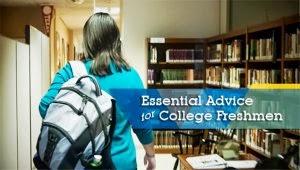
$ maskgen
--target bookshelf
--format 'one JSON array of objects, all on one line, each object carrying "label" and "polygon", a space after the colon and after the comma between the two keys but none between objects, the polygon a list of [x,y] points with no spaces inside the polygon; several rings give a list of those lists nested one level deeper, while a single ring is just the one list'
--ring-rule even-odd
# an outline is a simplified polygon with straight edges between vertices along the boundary
[{"label": "bookshelf", "polygon": [[[300,19],[299,15],[294,15],[265,23],[246,27],[246,28],[235,30],[227,33],[206,38],[148,38],[146,42],[148,49],[148,88],[239,88],[248,87],[254,83],[300,83]],[[269,157],[277,153],[284,152],[291,142],[299,142],[300,138],[300,130],[265,130],[249,129],[254,135],[258,133],[265,139],[257,141],[253,140],[247,141],[245,136],[248,130],[237,130],[237,133],[244,135],[243,137],[235,137],[235,140],[239,142],[243,150],[247,153],[251,153],[259,158]],[[178,152],[177,146],[172,143],[173,148],[167,145],[156,147],[157,153],[171,153]],[[263,147],[261,142],[267,140],[266,136],[272,136],[272,151]],[[185,73],[180,72],[179,70],[185,70]]]},{"label": "bookshelf", "polygon": [[204,77],[203,72],[204,68],[205,52],[204,48],[205,46],[205,39],[187,38],[148,38],[146,43],[148,47],[148,88],[196,88],[203,87],[204,81]]}]

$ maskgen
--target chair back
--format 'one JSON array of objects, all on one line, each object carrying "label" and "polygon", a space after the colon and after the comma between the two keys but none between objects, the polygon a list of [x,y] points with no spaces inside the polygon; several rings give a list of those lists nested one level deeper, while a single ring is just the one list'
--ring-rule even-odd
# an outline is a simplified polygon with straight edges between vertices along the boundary
[{"label": "chair back", "polygon": [[202,153],[206,154],[210,154],[213,147],[213,144],[216,142],[210,139],[206,138],[205,137],[205,130],[201,130],[199,131],[178,131],[174,132],[174,136],[177,140],[179,145],[180,153],[181,154],[186,154],[199,155]]}]

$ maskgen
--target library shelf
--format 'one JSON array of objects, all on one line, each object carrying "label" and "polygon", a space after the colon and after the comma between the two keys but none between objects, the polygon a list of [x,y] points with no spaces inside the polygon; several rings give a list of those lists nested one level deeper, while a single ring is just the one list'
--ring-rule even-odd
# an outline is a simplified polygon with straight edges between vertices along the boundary
[{"label": "library shelf", "polygon": [[216,35],[207,39],[207,43],[220,42],[224,41],[223,40],[223,38],[224,34],[220,34],[222,35]]},{"label": "library shelf", "polygon": [[[155,148],[155,153],[158,154],[167,154],[174,153],[172,154],[180,153],[180,148],[178,147],[176,148],[172,147],[174,148],[170,147],[166,147],[162,146],[163,147],[155,147],[154,150]],[[188,153],[192,153],[192,148],[188,148]]]},{"label": "library shelf", "polygon": [[283,130],[283,136],[286,137],[294,139],[300,139],[300,130]]},{"label": "library shelf", "polygon": [[267,154],[260,150],[253,147],[252,146],[245,143],[242,144],[245,145],[247,149],[246,150],[247,153],[250,153],[254,155],[255,156],[256,156],[261,159],[266,158],[271,158],[271,155]]},{"label": "library shelf", "polygon": [[223,64],[226,65],[240,65],[245,63],[242,61],[224,61]]},{"label": "library shelf", "polygon": [[206,83],[206,88],[221,88],[223,86],[216,84],[212,84]]},{"label": "library shelf", "polygon": [[[300,69],[300,58],[285,58],[286,54],[290,55],[288,50],[286,50],[286,37],[296,33],[298,28],[300,31],[300,19],[299,15],[294,15],[289,17],[285,17],[265,23],[259,24],[236,30],[231,31],[227,33],[205,38],[164,38],[164,42],[151,42],[151,38],[147,38],[148,54],[151,54],[151,47],[157,47],[158,55],[157,63],[153,64],[148,61],[148,68],[155,73],[155,79],[152,84],[148,84],[148,88],[202,88],[235,88],[222,85],[211,84],[205,80],[210,76],[210,71],[207,76],[206,69],[213,67],[217,67],[223,71],[216,74],[221,74],[228,68],[244,69],[244,73],[240,73],[240,83],[241,87],[248,87],[252,83],[247,81],[252,78],[252,71],[261,71],[265,70],[270,71],[276,71],[276,82],[271,83],[285,83],[285,71],[288,69]],[[194,69],[194,74],[198,73],[201,74],[200,79],[204,79],[203,83],[187,84],[161,84],[162,80],[161,73],[163,69]],[[194,62],[196,63],[168,63],[166,59],[166,51],[173,48],[174,49],[184,49],[203,50],[202,63]],[[252,39],[256,40],[265,39],[271,39],[272,43],[276,44],[275,50],[271,52],[274,57],[272,60],[251,60],[247,58],[250,56],[250,45]],[[300,140],[300,131],[290,130],[280,130],[276,132],[279,135],[280,151],[284,151],[284,138]],[[228,45],[231,45],[231,49],[235,48],[233,44],[234,40],[241,40],[241,44],[239,47],[240,56],[238,61],[231,62],[226,59],[229,55],[225,51],[225,46],[228,51]],[[245,143],[245,141],[238,141],[245,149],[245,151],[251,153],[260,158],[270,158],[270,155]],[[156,148],[158,153],[173,153],[178,151],[178,149],[166,147],[167,148]],[[216,62],[210,62],[209,59],[220,59],[220,61]],[[275,98],[271,94],[268,98]],[[218,57],[213,58],[213,54]],[[223,76],[218,75],[219,78]],[[213,47],[215,51],[212,50]]]},{"label": "library shelf", "polygon": [[188,83],[178,84],[180,83],[176,84],[178,83],[174,84],[165,84],[158,83],[154,84],[148,84],[148,88],[156,88],[169,89],[173,89],[188,88],[203,88],[203,83]]},{"label": "library shelf", "polygon": [[285,62],[289,62],[300,61],[300,58],[284,58],[283,61]]},{"label": "library shelf", "polygon": [[248,63],[274,63],[278,60],[248,60]]},{"label": "library shelf", "polygon": [[292,15],[294,16],[289,16],[284,18],[284,25],[287,25],[294,24],[298,22],[299,24],[300,20],[299,15]]},{"label": "library shelf", "polygon": [[280,19],[268,22],[262,24],[258,24],[253,26],[249,26],[247,29],[247,32],[248,34],[255,33],[262,31],[264,31],[272,29],[281,28],[284,24],[283,25],[284,21],[284,20],[285,19],[281,18]]},{"label": "library shelf", "polygon": [[155,153],[158,154],[175,153],[178,153],[179,152],[179,148],[175,148],[161,147],[155,147],[154,150],[155,148]]},{"label": "library shelf", "polygon": [[212,61],[206,61],[206,63],[204,64],[209,65],[221,65],[223,63],[220,61],[216,62]]},{"label": "library shelf", "polygon": [[231,39],[238,37],[246,36],[246,34],[247,30],[245,29],[238,29],[236,30],[230,31],[229,33],[225,34],[224,34],[223,38],[224,40]]},{"label": "library shelf", "polygon": [[[187,44],[194,43],[204,43],[205,41],[205,39],[201,38],[162,38],[164,39],[164,43],[176,43],[174,44],[178,43],[180,44],[189,43]],[[151,38],[147,38],[147,42],[149,43],[153,43],[151,41]],[[161,44],[159,41],[157,44]],[[155,41],[154,44],[156,43]]]},{"label": "library shelf", "polygon": [[149,64],[148,68],[151,69],[192,69],[196,67],[201,64],[203,64],[203,62],[197,62],[192,63],[188,62],[190,63],[185,62],[187,63],[182,62],[181,64],[181,62],[171,63],[163,62],[159,62],[161,63],[153,64]]}]

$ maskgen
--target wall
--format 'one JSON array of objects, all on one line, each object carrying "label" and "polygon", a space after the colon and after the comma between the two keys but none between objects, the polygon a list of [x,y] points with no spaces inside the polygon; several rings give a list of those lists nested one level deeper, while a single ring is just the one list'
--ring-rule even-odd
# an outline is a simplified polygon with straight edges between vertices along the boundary
[{"label": "wall", "polygon": [[[54,52],[54,58],[55,68],[54,72],[56,72],[59,68],[59,60],[60,62],[60,67],[61,67],[65,64],[68,59],[73,59],[73,37],[72,32],[66,25],[60,17],[61,16],[57,15],[55,17],[55,32],[54,34],[58,33],[59,35],[60,40],[57,40],[56,34],[54,37],[54,48],[56,48],[57,47],[57,43],[61,43],[58,46],[59,46],[59,50],[55,49]],[[62,38],[64,41],[65,47],[65,53],[63,53],[63,51]],[[67,53],[67,45],[69,45],[69,50]],[[65,60],[63,60],[63,55],[65,58]],[[57,11],[56,12],[57,14]],[[67,55],[68,54],[70,55]]]},{"label": "wall", "polygon": [[50,37],[49,35],[50,41],[50,58],[51,68],[50,72],[51,76],[50,76],[52,81],[54,77],[54,76],[56,72],[55,73],[56,69],[56,62],[55,62],[56,60],[55,55],[56,49],[55,44],[56,46],[55,41],[55,17],[54,17],[56,14],[54,9],[52,16],[53,14],[52,20],[51,18],[50,33]]},{"label": "wall", "polygon": [[190,37],[194,38],[199,37],[208,37],[214,35],[219,34],[219,16],[220,0],[155,0],[151,1],[145,0],[125,0],[122,4],[123,7],[122,12],[122,33],[123,51],[126,59],[132,66],[136,68],[145,84],[147,76],[146,73],[147,66],[146,49],[145,39],[148,37]]},{"label": "wall", "polygon": [[37,7],[2,7],[1,14],[1,18],[2,22],[1,27],[1,33],[6,36],[16,39],[24,39],[25,36],[24,31],[25,25],[31,25],[43,32],[44,32],[44,27],[41,9],[38,5]]},{"label": "wall", "polygon": [[228,32],[229,28],[229,24],[230,10],[229,11],[230,4],[230,0],[221,0],[220,3],[220,33],[224,33]]},{"label": "wall", "polygon": [[83,39],[83,33],[82,29],[75,29],[77,30],[73,30],[73,42],[76,49],[75,54],[77,58],[78,54],[83,53],[83,49],[82,45]]},{"label": "wall", "polygon": [[0,35],[2,32],[2,7],[0,5]]},{"label": "wall", "polygon": [[231,17],[230,15],[231,21],[231,29],[234,29],[246,27],[248,25],[252,25],[262,23],[280,18],[284,16],[290,16],[288,15],[298,14],[299,2],[298,0],[268,0],[270,1],[253,0],[249,1],[245,0],[231,0],[230,6],[231,10]]}]

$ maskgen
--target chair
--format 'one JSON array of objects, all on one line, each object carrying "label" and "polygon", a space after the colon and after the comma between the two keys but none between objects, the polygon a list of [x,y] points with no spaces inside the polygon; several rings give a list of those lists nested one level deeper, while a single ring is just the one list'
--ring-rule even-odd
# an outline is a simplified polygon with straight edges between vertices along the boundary
[{"label": "chair", "polygon": [[[174,137],[177,139],[179,146],[179,153],[173,153],[172,156],[176,158],[176,161],[173,168],[175,170],[177,169],[179,161],[178,156],[179,155],[184,154],[188,154],[199,155],[203,152],[205,154],[210,154],[211,151],[213,147],[213,145],[216,141],[210,139],[204,138],[205,134],[205,131],[203,130],[199,132],[197,132],[189,133],[181,131],[177,131],[173,133]],[[198,153],[197,151],[198,149]]]}]

